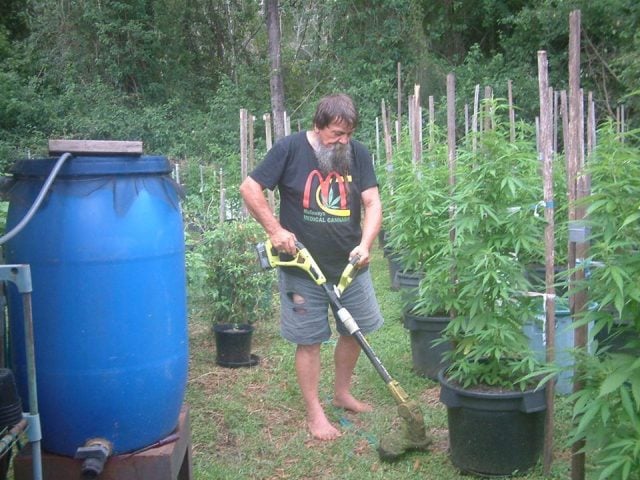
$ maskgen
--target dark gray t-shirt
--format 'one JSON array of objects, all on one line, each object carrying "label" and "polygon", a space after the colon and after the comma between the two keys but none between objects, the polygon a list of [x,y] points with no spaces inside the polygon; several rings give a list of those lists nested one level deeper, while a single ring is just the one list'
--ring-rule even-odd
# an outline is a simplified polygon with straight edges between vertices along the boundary
[{"label": "dark gray t-shirt", "polygon": [[[286,229],[292,232],[307,248],[331,283],[336,283],[348,261],[348,253],[361,242],[361,192],[378,185],[369,152],[362,144],[354,140],[350,140],[353,156],[351,168],[346,178],[334,172],[325,177],[320,173],[315,153],[307,138],[306,132],[300,132],[288,136],[278,141],[250,176],[262,186],[273,190],[277,185],[280,195],[280,223]],[[306,277],[307,273],[295,268],[289,269],[292,274]]]}]

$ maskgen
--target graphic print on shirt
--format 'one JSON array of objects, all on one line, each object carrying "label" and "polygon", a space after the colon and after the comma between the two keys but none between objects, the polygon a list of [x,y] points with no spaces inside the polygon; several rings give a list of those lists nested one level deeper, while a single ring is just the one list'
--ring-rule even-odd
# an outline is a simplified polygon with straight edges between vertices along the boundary
[{"label": "graphic print on shirt", "polygon": [[349,221],[350,212],[348,193],[349,188],[347,183],[352,181],[351,175],[345,177],[333,171],[324,178],[319,170],[314,170],[309,173],[306,181],[303,198],[303,217],[305,221],[317,223],[341,223]]}]

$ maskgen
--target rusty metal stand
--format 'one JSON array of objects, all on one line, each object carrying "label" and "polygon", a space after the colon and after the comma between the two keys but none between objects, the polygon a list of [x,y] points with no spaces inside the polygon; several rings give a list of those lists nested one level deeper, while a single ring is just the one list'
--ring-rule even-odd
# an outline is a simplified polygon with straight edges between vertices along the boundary
[{"label": "rusty metal stand", "polygon": [[[15,265],[0,265],[0,281],[9,281],[15,284],[22,298],[26,361],[29,407],[29,413],[23,413],[23,417],[28,421],[26,427],[32,459],[31,466],[32,480],[43,480],[42,474],[41,447],[41,432],[39,416],[35,359],[34,334],[32,311],[32,282],[30,264],[17,264]],[[11,232],[2,237],[6,238]]]},{"label": "rusty metal stand", "polygon": [[[192,480],[191,435],[190,431],[189,410],[185,404],[180,414],[178,426],[175,432],[179,437],[175,442],[136,453],[119,455],[109,458],[105,465],[104,471],[99,475],[98,480]],[[82,480],[82,460],[78,460],[68,457],[43,452],[42,459],[44,480]],[[31,480],[31,453],[28,446],[21,450],[14,460],[14,480]]]}]

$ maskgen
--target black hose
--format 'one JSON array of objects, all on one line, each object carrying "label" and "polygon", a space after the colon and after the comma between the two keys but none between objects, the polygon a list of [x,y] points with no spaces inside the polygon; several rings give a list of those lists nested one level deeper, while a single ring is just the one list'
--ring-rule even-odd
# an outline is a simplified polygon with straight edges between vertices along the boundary
[{"label": "black hose", "polygon": [[11,231],[0,237],[0,245],[5,243],[16,235],[25,227],[35,214],[43,201],[58,173],[66,161],[71,155],[71,153],[64,153],[57,161],[45,182],[34,202],[27,213],[23,218]]}]

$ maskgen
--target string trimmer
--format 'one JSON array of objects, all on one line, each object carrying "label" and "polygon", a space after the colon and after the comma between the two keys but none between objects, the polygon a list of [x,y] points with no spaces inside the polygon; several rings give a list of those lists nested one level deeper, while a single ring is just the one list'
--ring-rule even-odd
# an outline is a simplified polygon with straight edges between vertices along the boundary
[{"label": "string trimmer", "polygon": [[341,295],[355,277],[357,273],[356,265],[359,259],[355,258],[350,261],[345,268],[337,285],[329,285],[326,278],[309,252],[300,242],[296,242],[297,254],[289,260],[281,260],[277,251],[272,247],[272,243],[268,240],[256,246],[261,267],[267,269],[284,266],[300,268],[309,274],[315,283],[323,288],[339,319],[347,329],[351,335],[355,337],[361,348],[389,389],[397,405],[398,414],[404,421],[404,427],[401,431],[397,431],[380,440],[377,450],[381,460],[392,461],[397,459],[404,453],[410,450],[426,450],[431,441],[427,436],[422,412],[418,404],[410,400],[404,390],[397,381],[392,378],[363,335],[357,323],[345,307],[340,302]]}]

